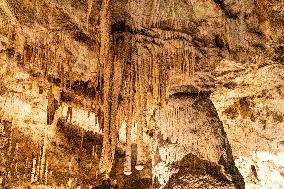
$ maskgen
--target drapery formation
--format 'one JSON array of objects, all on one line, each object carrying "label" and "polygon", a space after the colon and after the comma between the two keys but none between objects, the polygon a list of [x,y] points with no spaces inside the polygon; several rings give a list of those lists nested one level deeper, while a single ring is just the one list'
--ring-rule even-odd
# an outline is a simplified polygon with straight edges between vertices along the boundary
[{"label": "drapery formation", "polygon": [[[189,34],[182,32],[194,25],[190,20],[192,12],[183,16],[184,21],[180,21],[181,11],[177,11],[178,3],[173,3],[173,11],[164,3],[154,1],[152,6],[151,15],[134,14],[136,5],[131,1],[128,5],[129,12],[133,13],[133,19],[124,23],[129,25],[129,31],[113,31],[112,13],[110,8],[111,0],[104,0],[100,10],[99,42],[93,39],[97,36],[87,36],[82,32],[70,34],[66,31],[43,32],[39,37],[30,41],[26,40],[20,59],[22,65],[28,68],[35,77],[41,76],[61,88],[61,98],[71,104],[77,104],[76,81],[80,80],[80,76],[86,78],[86,74],[73,74],[76,61],[76,56],[73,51],[74,47],[72,43],[74,38],[78,41],[88,42],[95,54],[94,72],[89,77],[87,89],[93,88],[94,95],[87,94],[92,102],[92,105],[84,104],[88,111],[93,111],[99,119],[99,124],[103,131],[104,136],[102,154],[100,162],[100,171],[109,174],[114,158],[118,132],[122,119],[127,123],[127,142],[125,172],[131,173],[131,143],[135,142],[137,146],[137,169],[142,169],[145,162],[143,133],[148,126],[149,108],[159,109],[166,105],[168,96],[174,93],[186,91],[198,91],[210,90],[212,82],[209,74],[201,72],[202,58],[200,51],[196,49]],[[49,117],[48,124],[52,123],[54,112],[57,108],[51,107],[55,104],[50,101]],[[131,129],[133,125],[137,125],[136,141],[131,141]],[[140,29],[148,26],[153,28],[153,32],[145,33]],[[89,3],[88,14],[91,10],[91,3]],[[173,31],[167,31],[168,26]]]},{"label": "drapery formation", "polygon": [[[100,60],[96,66],[96,73],[91,79],[95,94],[90,98],[93,102],[93,106],[86,107],[98,115],[99,125],[103,129],[104,141],[104,146],[100,163],[100,168],[101,172],[110,172],[114,156],[118,131],[123,119],[127,124],[127,156],[130,160],[131,155],[131,129],[135,123],[137,126],[137,132],[136,141],[132,141],[137,144],[137,168],[141,169],[144,162],[143,147],[143,133],[149,126],[148,120],[150,108],[159,109],[167,103],[167,97],[173,93],[185,91],[194,91],[196,92],[210,90],[211,85],[213,85],[209,74],[201,72],[195,70],[198,64],[195,58],[199,56],[198,51],[185,40],[178,43],[177,46],[164,47],[169,44],[159,45],[153,45],[147,42],[147,37],[140,35],[123,35],[121,34],[111,35],[109,29],[102,30],[107,34],[102,34],[100,53]],[[55,47],[51,45],[44,48],[33,46],[27,44],[24,50],[23,65],[30,67],[36,73],[41,72],[47,79],[61,87],[62,91],[72,97],[77,95],[74,89],[74,83],[78,78],[72,76],[72,55],[67,55],[70,57],[62,57],[61,52]],[[66,43],[64,35],[62,35],[62,43]],[[128,165],[125,171],[130,172]],[[70,104],[75,103],[71,99]],[[61,56],[63,61],[59,60]]]}]

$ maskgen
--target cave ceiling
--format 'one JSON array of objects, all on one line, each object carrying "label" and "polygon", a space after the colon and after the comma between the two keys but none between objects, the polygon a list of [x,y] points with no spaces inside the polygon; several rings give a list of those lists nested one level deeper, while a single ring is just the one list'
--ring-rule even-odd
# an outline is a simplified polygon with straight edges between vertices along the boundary
[{"label": "cave ceiling", "polygon": [[[106,172],[107,177],[115,179],[122,188],[135,188],[139,182],[143,183],[140,188],[150,188],[153,180],[158,184],[155,188],[170,188],[187,187],[179,179],[188,176],[192,179],[187,184],[191,186],[209,188],[208,183],[215,183],[215,189],[224,185],[228,188],[243,188],[245,183],[247,188],[268,188],[272,186],[284,187],[283,153],[284,139],[284,67],[284,2],[280,0],[175,0],[0,0],[0,119],[1,133],[10,134],[2,138],[1,150],[7,147],[9,155],[4,155],[0,163],[0,178],[7,168],[2,168],[6,158],[10,172],[8,178],[18,186],[28,186],[22,183],[57,185],[72,188],[98,186],[105,176],[99,172]],[[195,185],[194,178],[200,181],[203,174],[209,175],[205,183],[199,182]],[[186,165],[178,170],[173,162]],[[206,172],[205,166],[217,171],[213,173]],[[199,162],[200,167],[191,167],[194,161]],[[189,170],[195,170],[198,176],[191,177],[194,171]],[[17,158],[7,158],[13,154]],[[191,116],[195,117],[194,125]]]}]

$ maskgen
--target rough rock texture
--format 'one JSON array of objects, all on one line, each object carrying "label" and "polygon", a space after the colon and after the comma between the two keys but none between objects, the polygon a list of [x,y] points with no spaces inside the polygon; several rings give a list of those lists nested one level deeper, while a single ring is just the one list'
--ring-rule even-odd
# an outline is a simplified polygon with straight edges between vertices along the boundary
[{"label": "rough rock texture", "polygon": [[[283,187],[283,114],[283,76],[284,38],[283,33],[284,3],[280,0],[207,0],[172,1],[168,0],[145,0],[141,1],[125,0],[107,1],[93,0],[0,0],[0,108],[1,132],[1,175],[2,185],[26,186],[27,184],[58,187],[97,186],[105,176],[117,181],[124,188],[138,185],[142,180],[149,188],[152,175],[151,157],[152,133],[156,125],[154,117],[168,107],[172,96],[178,93],[206,93],[213,91],[211,97],[226,131],[233,153],[227,160],[233,165],[232,157],[245,180],[247,187],[257,188],[262,187]],[[185,175],[188,183],[195,179],[200,180],[199,175],[208,174],[203,168],[212,162],[216,163],[219,156],[215,148],[210,148],[212,154],[205,160],[193,153],[181,155],[180,163],[190,166],[193,159],[203,164],[197,178],[193,174]],[[85,133],[89,131],[111,139],[108,143],[105,139],[102,145],[104,155],[100,158],[101,152],[94,147],[102,143],[93,139],[85,144]],[[62,117],[75,127],[73,143],[58,126]],[[234,174],[223,167],[225,171],[216,171],[216,175],[226,175],[223,180],[214,176],[208,177],[206,183],[227,183],[227,175]],[[181,170],[166,187],[179,187],[181,176],[185,170]],[[123,163],[125,157],[117,158],[116,154],[124,154],[125,149],[128,159],[125,167],[119,167],[117,162]],[[102,162],[110,161],[100,168],[102,173],[106,169],[107,176],[99,173],[99,157]],[[227,141],[224,133],[217,136],[217,141]],[[223,129],[216,114],[216,128]],[[6,123],[11,127],[11,136],[7,136]],[[123,175],[123,171],[130,172],[130,167],[133,174],[127,177]],[[205,153],[200,145],[200,153]],[[115,140],[119,132],[119,140]],[[49,90],[53,93],[48,97]],[[212,168],[218,170],[214,164]],[[105,55],[106,60],[101,59]]]},{"label": "rough rock texture", "polygon": [[[272,186],[279,187],[283,186],[283,132],[283,80],[283,66],[278,64],[265,64],[259,67],[255,68],[254,67],[246,69],[243,65],[239,65],[235,62],[227,62],[232,66],[225,68],[228,72],[227,76],[220,76],[220,81],[225,81],[223,85],[214,92],[212,99],[224,124],[224,127],[228,135],[229,141],[231,141],[236,163],[246,182],[248,188],[257,188],[261,187],[268,188]],[[226,83],[226,77],[235,77]]]},{"label": "rough rock texture", "polygon": [[213,104],[209,98],[209,94],[197,93],[176,93],[170,97],[168,104],[161,112],[157,118],[157,128],[154,129],[156,133],[153,139],[155,142],[153,156],[153,171],[154,177],[158,180],[157,184],[161,184],[160,188],[214,188],[244,188],[244,181],[234,164],[231,148],[228,142],[222,123],[219,119]]}]

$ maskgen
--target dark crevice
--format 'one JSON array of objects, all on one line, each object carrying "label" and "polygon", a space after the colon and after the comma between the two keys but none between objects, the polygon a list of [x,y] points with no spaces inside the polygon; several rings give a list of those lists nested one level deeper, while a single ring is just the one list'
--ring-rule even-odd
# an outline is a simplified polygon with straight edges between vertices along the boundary
[{"label": "dark crevice", "polygon": [[116,23],[112,24],[111,28],[111,32],[113,33],[118,32],[130,31],[130,27],[127,25],[126,25],[125,21],[117,21]]},{"label": "dark crevice", "polygon": [[170,98],[174,98],[178,99],[182,97],[190,97],[195,99],[196,98],[201,98],[199,97],[205,98],[209,97],[211,93],[212,92],[207,92],[203,91],[205,92],[178,92],[171,95],[170,94]]},{"label": "dark crevice", "polygon": [[88,45],[91,46],[96,43],[95,42],[91,37],[90,37],[86,34],[82,32],[78,31],[73,33],[73,38],[77,41]]},{"label": "dark crevice", "polygon": [[[153,29],[157,29],[165,31],[169,31],[192,36],[196,33],[197,33],[197,29],[194,29],[197,27],[192,27],[192,29],[175,29],[170,26],[168,26],[166,21],[162,22],[161,22],[159,27],[153,27],[138,29],[132,28],[124,22],[126,21],[117,21],[116,23],[111,26],[111,32],[114,34],[123,33],[123,32],[132,34],[133,35],[141,35],[153,38],[159,38],[159,35],[156,34],[153,30]],[[189,40],[187,39],[186,39],[182,36],[180,37],[186,40]],[[193,22],[193,26],[197,24]],[[178,39],[180,39],[179,37]]]},{"label": "dark crevice", "polygon": [[15,54],[15,48],[13,47],[9,48],[6,49],[6,53],[8,57],[8,58],[12,58]]},{"label": "dark crevice", "polygon": [[[68,79],[66,82],[66,88],[70,90],[68,91],[73,91],[75,94],[80,96],[83,95],[88,97],[92,99],[94,99],[97,90],[92,86],[89,80],[87,81],[78,80],[74,81],[74,82],[70,87],[70,82]],[[55,76],[49,75],[48,77],[48,81],[51,83],[56,84],[54,85],[60,86],[61,84],[61,80],[60,78]],[[68,101],[68,98],[67,99]]]},{"label": "dark crevice", "polygon": [[220,35],[215,35],[214,38],[214,42],[216,47],[220,48],[224,48],[225,47],[225,43],[223,39],[222,39]]},{"label": "dark crevice", "polygon": [[224,3],[224,0],[214,0],[214,1],[224,12],[226,16],[233,19],[237,19],[238,17],[238,13],[234,13],[231,11],[229,6]]}]

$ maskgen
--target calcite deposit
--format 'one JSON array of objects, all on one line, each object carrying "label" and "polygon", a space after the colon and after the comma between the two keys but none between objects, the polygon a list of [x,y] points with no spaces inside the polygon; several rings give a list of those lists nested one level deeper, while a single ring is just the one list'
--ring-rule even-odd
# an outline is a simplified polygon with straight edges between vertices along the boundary
[{"label": "calcite deposit", "polygon": [[133,188],[137,189],[160,188],[284,188],[284,120],[284,2],[280,0],[131,0],[0,0],[0,184],[2,188]]}]

